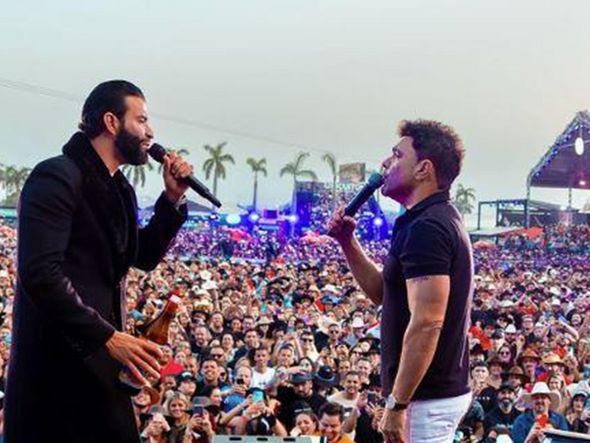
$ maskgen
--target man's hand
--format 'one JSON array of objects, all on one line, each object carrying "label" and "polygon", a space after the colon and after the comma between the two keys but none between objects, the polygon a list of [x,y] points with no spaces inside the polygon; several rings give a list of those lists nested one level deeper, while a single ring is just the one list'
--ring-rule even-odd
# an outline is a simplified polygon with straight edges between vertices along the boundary
[{"label": "man's hand", "polygon": [[245,385],[234,384],[232,388],[232,393],[233,393],[244,396],[246,395],[246,389]]},{"label": "man's hand", "polygon": [[[128,368],[130,369],[131,375],[143,385],[149,384],[147,377],[158,379],[160,378],[160,364],[157,362],[163,358],[163,354],[156,344],[144,339],[137,338],[128,334],[117,331],[107,342],[105,346],[110,356]],[[141,373],[147,374],[145,376]]]},{"label": "man's hand", "polygon": [[405,443],[405,432],[406,412],[405,410],[399,411],[393,411],[386,408],[378,430],[383,434],[385,443]]},{"label": "man's hand", "polygon": [[544,433],[543,431],[544,429],[539,423],[535,422],[535,423],[531,429],[525,440],[525,443],[539,443],[543,441],[544,439]]},{"label": "man's hand", "polygon": [[329,222],[328,227],[328,235],[338,241],[341,245],[349,242],[352,240],[354,231],[356,227],[356,221],[351,217],[344,215],[344,206],[340,206],[336,211]]},{"label": "man's hand", "polygon": [[185,193],[189,186],[180,180],[181,179],[190,175],[193,173],[193,168],[174,151],[168,151],[163,160],[163,175],[165,187],[165,191],[168,198],[172,203],[176,203]]}]

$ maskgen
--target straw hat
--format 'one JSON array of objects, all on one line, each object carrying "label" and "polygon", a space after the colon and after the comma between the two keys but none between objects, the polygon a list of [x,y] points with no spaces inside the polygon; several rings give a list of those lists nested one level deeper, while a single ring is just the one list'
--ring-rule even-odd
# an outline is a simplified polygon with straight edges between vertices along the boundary
[{"label": "straw hat", "polygon": [[542,382],[536,382],[531,392],[524,392],[522,395],[522,399],[524,403],[527,407],[532,408],[532,404],[533,396],[538,395],[545,395],[549,397],[551,401],[550,409],[555,410],[559,407],[561,398],[560,393],[550,390],[546,383]]},{"label": "straw hat", "polygon": [[562,360],[557,354],[553,353],[548,353],[543,359],[543,364],[547,365],[550,364],[558,364],[560,365],[565,366],[565,364]]},{"label": "straw hat", "polygon": [[528,379],[523,370],[520,366],[514,366],[508,371],[503,373],[504,376],[508,378],[511,377],[519,377],[522,381],[523,383],[529,380]]},{"label": "straw hat", "polygon": [[538,361],[542,360],[541,359],[539,355],[533,350],[529,348],[528,348],[523,351],[519,357],[518,356],[517,362],[519,365],[523,365],[522,364],[523,359],[528,358],[534,359]]}]

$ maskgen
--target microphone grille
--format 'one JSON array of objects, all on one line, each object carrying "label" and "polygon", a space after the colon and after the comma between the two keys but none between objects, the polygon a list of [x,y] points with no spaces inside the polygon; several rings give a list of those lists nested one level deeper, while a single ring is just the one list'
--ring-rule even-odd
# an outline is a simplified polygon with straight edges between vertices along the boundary
[{"label": "microphone grille", "polygon": [[166,150],[162,146],[157,143],[153,143],[149,149],[148,150],[149,155],[156,161],[160,163],[162,163],[166,154]]},{"label": "microphone grille", "polygon": [[372,174],[371,174],[368,180],[368,184],[372,187],[376,188],[380,187],[383,183],[384,179],[383,175],[379,173],[374,173]]}]

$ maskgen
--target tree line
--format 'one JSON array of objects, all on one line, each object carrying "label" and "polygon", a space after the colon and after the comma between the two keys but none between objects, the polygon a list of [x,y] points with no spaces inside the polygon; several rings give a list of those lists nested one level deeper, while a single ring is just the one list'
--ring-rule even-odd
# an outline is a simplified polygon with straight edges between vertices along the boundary
[{"label": "tree line", "polygon": [[[215,145],[205,145],[204,149],[209,157],[203,162],[202,167],[206,180],[212,179],[212,193],[217,196],[219,180],[226,180],[228,165],[235,165],[235,158],[225,150],[228,142],[222,142]],[[32,168],[0,164],[0,190],[4,190],[4,199],[0,200],[0,205],[14,207],[17,203],[23,186]],[[308,152],[299,152],[292,161],[285,164],[279,171],[279,177],[288,176],[292,177],[293,183],[293,194],[298,181],[307,180],[318,181],[318,176],[314,170],[304,166],[310,155]],[[158,164],[157,169],[152,162],[148,161],[145,165],[136,166],[124,165],[122,171],[135,188],[145,186],[147,173],[155,169],[161,174],[163,164]],[[253,188],[252,207],[255,211],[258,206],[258,185],[260,176],[268,177],[267,162],[266,158],[257,158],[248,157],[245,164],[250,167],[253,177]],[[453,200],[459,211],[463,214],[472,214],[476,198],[474,189],[458,184]],[[325,153],[322,157],[322,161],[328,166],[332,179],[332,204],[335,209],[337,194],[336,190],[338,178],[338,163],[336,157],[330,153]],[[185,157],[190,152],[186,149],[182,148],[174,151]]]}]

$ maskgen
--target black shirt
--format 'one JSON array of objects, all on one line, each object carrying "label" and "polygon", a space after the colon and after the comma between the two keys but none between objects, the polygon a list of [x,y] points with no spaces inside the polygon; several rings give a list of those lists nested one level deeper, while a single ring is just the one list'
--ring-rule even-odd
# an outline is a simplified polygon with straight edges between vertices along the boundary
[{"label": "black shirt", "polygon": [[488,413],[497,406],[497,392],[495,388],[490,385],[482,390],[479,394],[475,395],[475,399],[481,404],[486,414]]},{"label": "black shirt", "polygon": [[312,393],[311,397],[305,398],[298,396],[292,387],[279,386],[277,392],[277,399],[281,404],[278,418],[290,433],[295,425],[296,416],[301,412],[312,410],[314,414],[318,415],[320,407],[327,401],[326,398],[315,392]]},{"label": "black shirt", "polygon": [[450,275],[450,293],[443,326],[432,363],[417,389],[413,399],[450,398],[468,393],[469,350],[467,336],[473,291],[473,263],[471,245],[460,214],[450,201],[448,192],[439,192],[428,197],[397,218],[393,230],[392,243],[383,268],[384,288],[381,335],[382,383],[385,396],[391,392],[400,361],[403,338],[410,319],[406,280],[422,276],[435,275]]},{"label": "black shirt", "polygon": [[510,432],[516,419],[520,414],[520,412],[514,408],[507,415],[498,407],[496,407],[485,416],[484,423],[484,433],[487,434],[490,429],[496,426],[505,426]]}]

